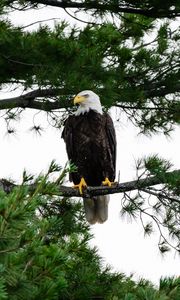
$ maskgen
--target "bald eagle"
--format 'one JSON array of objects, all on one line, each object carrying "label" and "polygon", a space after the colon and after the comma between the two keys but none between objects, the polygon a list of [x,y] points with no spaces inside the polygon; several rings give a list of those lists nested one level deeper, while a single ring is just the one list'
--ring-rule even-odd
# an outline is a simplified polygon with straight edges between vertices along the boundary
[{"label": "bald eagle", "polygon": [[[66,148],[69,160],[77,167],[77,171],[70,174],[70,181],[72,181],[79,190],[82,195],[83,191],[83,188],[87,186],[100,186],[101,184],[110,186],[115,179],[116,149],[116,139],[114,126],[111,118],[107,113],[103,113],[101,103],[98,95],[89,90],[85,90],[77,94],[77,95],[74,99],[74,104],[78,104],[79,106],[75,113],[69,116],[65,122],[64,128],[62,133],[62,137],[66,144]],[[92,197],[92,199],[83,198],[84,203],[85,213],[87,221],[91,224],[102,223],[106,221],[108,217],[108,209],[109,195],[102,195],[100,196]]]}]

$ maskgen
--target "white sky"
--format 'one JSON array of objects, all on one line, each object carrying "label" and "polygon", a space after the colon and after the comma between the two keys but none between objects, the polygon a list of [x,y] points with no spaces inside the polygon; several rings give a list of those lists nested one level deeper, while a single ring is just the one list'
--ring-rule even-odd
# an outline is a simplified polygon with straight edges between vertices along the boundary
[{"label": "white sky", "polygon": [[[143,230],[140,223],[134,221],[130,223],[120,218],[120,204],[121,194],[111,196],[108,221],[102,225],[95,225],[91,227],[95,237],[92,244],[97,246],[103,258],[105,264],[109,264],[117,271],[123,272],[127,275],[134,273],[136,279],[142,277],[157,283],[161,276],[179,275],[180,265],[180,260],[178,256],[171,252],[164,257],[160,256],[157,245],[159,235],[154,234],[151,238],[144,238],[143,234]],[[0,132],[1,153],[0,160],[0,178],[11,178],[18,181],[21,178],[24,167],[30,173],[37,174],[46,170],[50,162],[54,159],[63,166],[67,160],[64,144],[60,137],[60,132],[54,129],[46,123],[45,113],[37,114],[35,121],[39,126],[39,123],[45,124],[46,129],[41,137],[36,136],[28,129],[33,125],[32,121],[35,111],[28,110],[24,114],[22,121],[16,125],[17,132],[15,136],[9,136],[5,134],[6,128],[3,119],[0,120],[1,131]],[[149,154],[157,153],[164,158],[171,160],[176,169],[180,168],[179,154],[180,144],[179,139],[180,133],[180,129],[176,128],[170,139],[166,139],[163,135],[157,135],[151,138],[141,136],[137,136],[138,132],[136,128],[122,116],[119,124],[115,123],[118,142],[117,170],[121,169],[121,182],[135,179],[135,160]],[[36,11],[23,13],[18,11],[12,15],[12,20],[17,24],[28,24],[38,20],[48,19],[52,17],[67,17],[61,9],[53,8],[46,8]],[[1,91],[0,96],[1,99],[12,95]]]}]

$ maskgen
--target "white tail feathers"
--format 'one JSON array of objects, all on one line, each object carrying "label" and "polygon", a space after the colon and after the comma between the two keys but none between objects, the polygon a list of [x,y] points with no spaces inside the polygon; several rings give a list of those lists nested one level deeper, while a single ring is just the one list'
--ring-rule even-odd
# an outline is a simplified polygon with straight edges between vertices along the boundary
[{"label": "white tail feathers", "polygon": [[87,198],[83,198],[84,203],[85,213],[87,221],[91,224],[100,223],[104,223],[108,218],[108,211],[109,195],[102,195],[94,197],[91,199]]}]

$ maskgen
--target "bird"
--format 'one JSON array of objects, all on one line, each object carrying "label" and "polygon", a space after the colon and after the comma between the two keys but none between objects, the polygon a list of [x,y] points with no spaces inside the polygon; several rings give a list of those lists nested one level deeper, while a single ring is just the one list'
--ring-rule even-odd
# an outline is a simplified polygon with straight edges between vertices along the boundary
[{"label": "bird", "polygon": [[[85,90],[78,93],[74,98],[74,105],[79,106],[73,114],[69,115],[64,124],[62,136],[66,145],[66,149],[69,160],[78,168],[70,174],[69,179],[74,182],[74,187],[79,189],[80,194],[83,195],[83,189],[89,186],[96,186],[105,185],[110,186],[114,183],[116,170],[116,137],[114,125],[112,119],[108,113],[103,111],[99,96],[91,90]],[[104,223],[108,218],[108,211],[109,195],[101,195],[97,196],[94,196],[90,198],[83,198],[84,207],[86,220],[92,225],[96,223]]]}]

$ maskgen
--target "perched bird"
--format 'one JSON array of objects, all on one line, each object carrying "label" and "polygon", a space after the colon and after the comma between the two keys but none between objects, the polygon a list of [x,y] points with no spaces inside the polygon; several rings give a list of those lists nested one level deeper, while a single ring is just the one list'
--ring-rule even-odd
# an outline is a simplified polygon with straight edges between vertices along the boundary
[{"label": "perched bird", "polygon": [[[115,179],[116,149],[116,139],[114,126],[111,118],[107,113],[103,113],[101,103],[98,95],[89,90],[85,90],[77,94],[77,95],[74,99],[74,105],[78,104],[79,106],[75,113],[69,116],[65,122],[64,128],[62,133],[62,137],[66,144],[66,148],[69,160],[77,167],[77,172],[70,173],[70,180],[75,184],[74,187],[79,188],[80,193],[83,194],[83,188],[87,186],[100,186],[101,184],[111,186]],[[92,199],[85,198],[83,199],[84,203],[85,213],[87,221],[91,224],[102,223],[106,221],[108,217],[108,209],[109,195],[101,195],[90,198]]]}]

